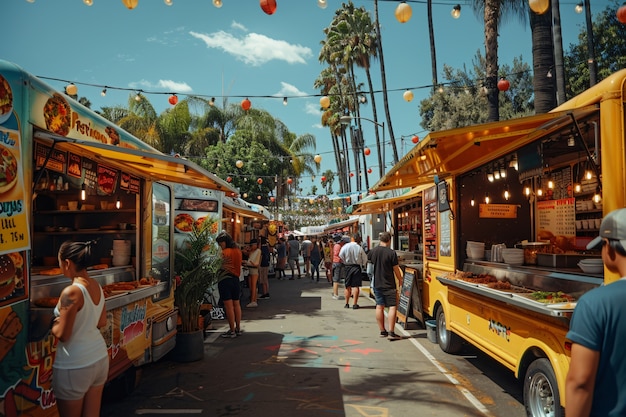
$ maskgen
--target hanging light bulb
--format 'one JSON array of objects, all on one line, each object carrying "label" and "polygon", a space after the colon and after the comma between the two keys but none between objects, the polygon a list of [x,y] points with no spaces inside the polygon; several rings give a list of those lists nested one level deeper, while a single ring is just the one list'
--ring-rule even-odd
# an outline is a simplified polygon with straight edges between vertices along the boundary
[{"label": "hanging light bulb", "polygon": [[499,170],[495,170],[493,174],[494,179],[499,180],[500,178],[500,174]]},{"label": "hanging light bulb", "polygon": [[286,97],[284,97],[283,101],[283,105],[286,106],[287,106],[288,102],[288,98]]},{"label": "hanging light bulb", "polygon": [[490,199],[488,191],[486,194],[485,192],[485,203],[488,204],[490,203]]},{"label": "hanging light bulb", "polygon": [[141,102],[141,97],[140,92],[137,92],[135,98],[134,96],[135,101],[139,102],[140,100]]},{"label": "hanging light bulb", "polygon": [[504,192],[504,196],[505,200],[507,200],[508,201],[510,197],[510,193],[509,192],[508,187],[507,187]]},{"label": "hanging light bulb", "polygon": [[88,6],[92,6],[93,4],[93,0],[83,0],[83,3]]},{"label": "hanging light bulb", "polygon": [[213,5],[217,8],[221,8],[222,6],[222,0],[212,0]]},{"label": "hanging light bulb", "polygon": [[173,2],[172,0],[164,0],[164,3],[168,6],[172,6]]},{"label": "hanging light bulb", "polygon": [[488,172],[487,174],[487,178],[489,182],[494,182],[494,174],[492,172]]},{"label": "hanging light bulb", "polygon": [[531,190],[529,186],[525,186],[524,191],[524,192],[527,198],[528,197],[529,197],[531,193]]},{"label": "hanging light bulb", "polygon": [[575,183],[574,186],[574,192],[576,193],[580,193],[582,189],[582,187],[580,183]]},{"label": "hanging light bulb", "polygon": [[212,97],[209,103],[210,106],[214,106],[215,102],[215,97]]},{"label": "hanging light bulb", "polygon": [[537,196],[541,197],[542,195],[543,197],[543,191],[540,187],[537,191]]},{"label": "hanging light bulb", "polygon": [[325,0],[318,0],[317,3],[318,7],[320,7],[322,9],[326,9],[327,5],[327,1]]},{"label": "hanging light bulb", "polygon": [[501,166],[499,170],[500,176],[502,178],[506,178],[507,173],[505,168],[503,167],[505,166]]},{"label": "hanging light bulb", "polygon": [[553,189],[554,187],[554,183],[552,179],[548,180],[548,185],[547,183],[548,189]]},{"label": "hanging light bulb", "polygon": [[86,189],[85,184],[84,182],[81,186],[80,196],[80,200],[83,201],[87,200],[86,199]]},{"label": "hanging light bulb", "polygon": [[453,8],[451,12],[451,16],[455,19],[457,19],[460,17],[461,13],[461,6],[460,4],[456,4]]},{"label": "hanging light bulb", "polygon": [[583,4],[584,3],[580,2],[575,6],[575,11],[577,14],[581,14],[583,11]]},{"label": "hanging light bulb", "polygon": [[585,173],[585,177],[587,180],[591,180],[593,177],[593,175],[591,171],[589,170],[588,169]]},{"label": "hanging light bulb", "polygon": [[599,185],[597,188],[596,186],[596,191],[593,197],[594,204],[595,203],[600,203],[601,199],[600,190]]},{"label": "hanging light bulb", "polygon": [[473,208],[475,205],[475,199],[473,195],[470,201],[470,204]]},{"label": "hanging light bulb", "polygon": [[120,209],[122,205],[120,200],[119,197],[118,197],[115,204],[116,209]]},{"label": "hanging light bulb", "polygon": [[105,97],[107,93],[107,89],[105,86],[101,92],[101,96],[104,97]]}]

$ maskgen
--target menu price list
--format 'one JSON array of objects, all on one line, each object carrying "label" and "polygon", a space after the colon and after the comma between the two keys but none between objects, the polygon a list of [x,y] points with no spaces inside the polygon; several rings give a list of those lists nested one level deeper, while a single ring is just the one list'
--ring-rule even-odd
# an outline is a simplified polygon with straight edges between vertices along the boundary
[{"label": "menu price list", "polygon": [[544,230],[549,231],[556,236],[573,236],[576,234],[575,223],[575,198],[563,198],[565,199],[542,201],[537,203],[537,208],[538,218],[537,220],[538,230]]}]

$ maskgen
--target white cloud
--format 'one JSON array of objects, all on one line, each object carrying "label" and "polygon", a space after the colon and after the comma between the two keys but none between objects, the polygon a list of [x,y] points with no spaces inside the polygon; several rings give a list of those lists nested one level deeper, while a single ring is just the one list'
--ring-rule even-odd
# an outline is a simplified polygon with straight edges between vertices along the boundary
[{"label": "white cloud", "polygon": [[231,28],[243,31],[244,32],[248,32],[248,29],[242,24],[238,22],[234,21],[231,24]]},{"label": "white cloud", "polygon": [[177,82],[170,80],[160,80],[155,83],[153,83],[147,80],[142,80],[129,83],[130,88],[144,89],[148,90],[149,89],[168,91],[179,93],[190,93],[194,91],[187,83],[181,82]]},{"label": "white cloud", "polygon": [[194,32],[189,32],[191,36],[201,40],[205,43],[208,48],[220,49],[249,65],[258,66],[273,60],[284,61],[290,64],[302,64],[306,63],[306,59],[313,56],[312,49],[299,45],[292,45],[285,41],[273,39],[261,34],[251,33],[239,38],[223,31],[219,31],[211,34],[205,34]]},{"label": "white cloud", "polygon": [[272,95],[274,96],[279,97],[290,96],[288,97],[304,96],[309,95],[305,92],[300,91],[298,88],[290,84],[285,82],[281,82],[281,89],[276,93]]},{"label": "white cloud", "polygon": [[322,112],[318,103],[312,103],[308,102],[305,107],[305,112],[308,114],[314,115],[321,116]]}]

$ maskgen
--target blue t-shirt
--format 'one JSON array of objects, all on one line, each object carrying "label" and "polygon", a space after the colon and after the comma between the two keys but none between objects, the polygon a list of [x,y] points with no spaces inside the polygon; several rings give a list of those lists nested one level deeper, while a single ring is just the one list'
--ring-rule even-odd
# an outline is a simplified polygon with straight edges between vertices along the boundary
[{"label": "blue t-shirt", "polygon": [[600,352],[600,357],[592,403],[591,416],[600,416],[621,417],[626,416],[626,396],[623,391],[626,386],[626,354],[624,350],[626,346],[626,280],[622,279],[614,283],[596,288],[584,294],[578,301],[570,323],[570,329],[566,336],[569,340],[592,350]]}]

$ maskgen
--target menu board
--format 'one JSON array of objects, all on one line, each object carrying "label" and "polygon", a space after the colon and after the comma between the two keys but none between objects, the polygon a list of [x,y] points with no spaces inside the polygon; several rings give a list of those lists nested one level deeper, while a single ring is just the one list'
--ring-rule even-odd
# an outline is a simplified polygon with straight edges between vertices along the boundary
[{"label": "menu board", "polygon": [[576,235],[575,222],[575,198],[563,198],[565,199],[541,201],[537,203],[537,228],[538,232],[547,231],[551,232],[555,236],[561,236],[572,237]]},{"label": "menu board", "polygon": [[406,268],[403,275],[402,284],[397,309],[397,319],[402,326],[405,327],[407,322],[411,301],[411,297],[415,283],[415,270],[410,268]]},{"label": "menu board", "polygon": [[426,259],[434,260],[438,260],[437,243],[437,219],[438,209],[437,188],[433,187],[424,192],[424,246],[423,248]]}]

